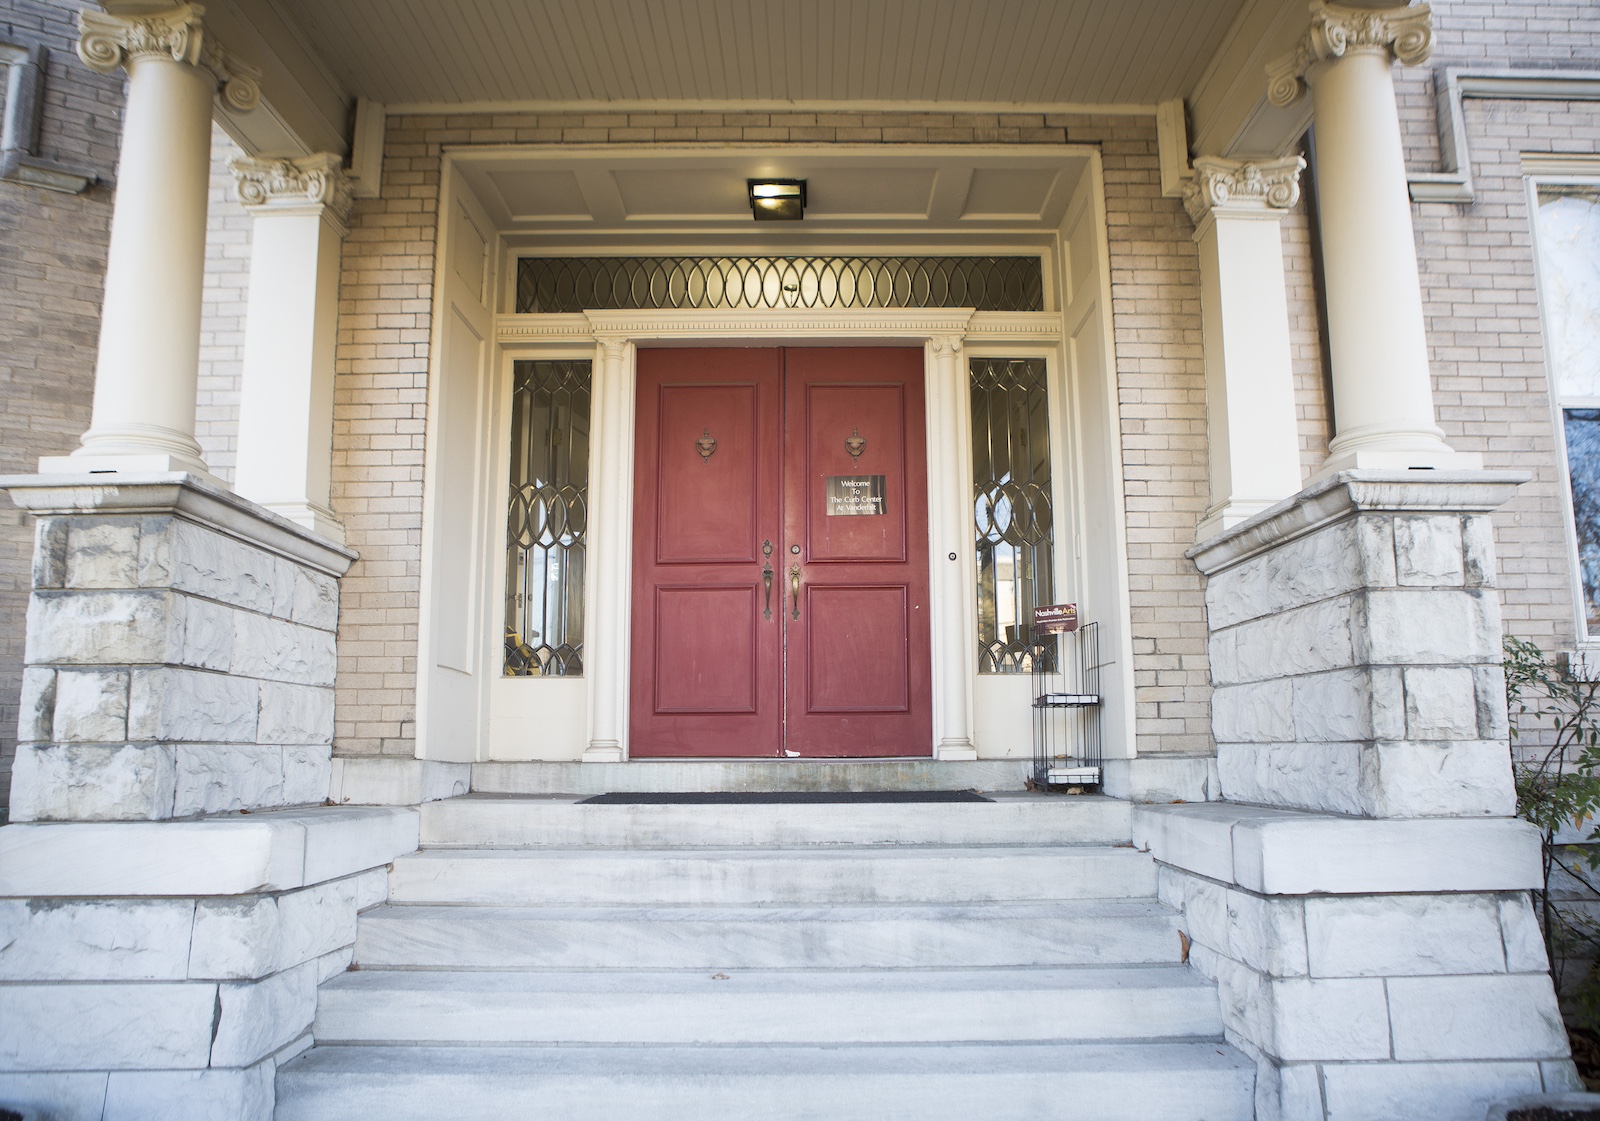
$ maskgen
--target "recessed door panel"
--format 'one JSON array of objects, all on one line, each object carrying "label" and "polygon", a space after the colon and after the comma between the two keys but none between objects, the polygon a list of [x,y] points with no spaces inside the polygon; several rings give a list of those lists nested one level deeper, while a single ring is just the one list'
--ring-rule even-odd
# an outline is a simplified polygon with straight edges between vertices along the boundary
[{"label": "recessed door panel", "polygon": [[661,385],[659,393],[656,559],[658,563],[706,563],[751,562],[755,560],[759,493],[757,457],[761,449],[758,416],[759,387],[755,384],[737,385]]},{"label": "recessed door panel", "polygon": [[906,713],[910,705],[910,670],[906,637],[908,627],[907,590],[904,586],[868,587],[813,585],[805,595],[805,611],[809,614],[806,695],[809,713]]},{"label": "recessed door panel", "polygon": [[655,622],[656,643],[654,712],[660,713],[755,713],[757,709],[757,621],[754,589],[745,585],[656,588]]},{"label": "recessed door panel", "polygon": [[926,756],[932,752],[923,365],[921,349],[756,349],[639,350],[630,737],[634,756]]}]

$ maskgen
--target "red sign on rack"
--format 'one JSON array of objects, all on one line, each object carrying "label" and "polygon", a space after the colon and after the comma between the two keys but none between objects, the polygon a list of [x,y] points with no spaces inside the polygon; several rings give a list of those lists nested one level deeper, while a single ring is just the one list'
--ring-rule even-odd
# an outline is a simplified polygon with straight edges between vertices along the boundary
[{"label": "red sign on rack", "polygon": [[1035,633],[1046,634],[1056,634],[1073,632],[1078,629],[1079,622],[1077,604],[1062,604],[1035,607],[1033,614],[1033,629]]}]

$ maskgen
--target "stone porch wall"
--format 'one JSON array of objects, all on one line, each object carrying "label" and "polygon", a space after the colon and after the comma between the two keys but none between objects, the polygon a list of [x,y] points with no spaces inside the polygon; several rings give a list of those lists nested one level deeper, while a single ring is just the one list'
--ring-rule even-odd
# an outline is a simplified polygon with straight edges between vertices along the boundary
[{"label": "stone porch wall", "polygon": [[[113,191],[102,185],[76,196],[0,182],[0,358],[0,475],[35,470],[39,457],[71,450],[89,423],[102,287]],[[94,5],[57,0],[0,0],[0,40],[26,45],[42,44],[49,52],[39,153],[62,162],[92,168],[109,179],[115,173],[123,92],[120,77],[91,72],[75,59],[76,10]],[[6,804],[15,745],[23,662],[24,625],[33,547],[32,518],[0,501],[0,812]]]}]

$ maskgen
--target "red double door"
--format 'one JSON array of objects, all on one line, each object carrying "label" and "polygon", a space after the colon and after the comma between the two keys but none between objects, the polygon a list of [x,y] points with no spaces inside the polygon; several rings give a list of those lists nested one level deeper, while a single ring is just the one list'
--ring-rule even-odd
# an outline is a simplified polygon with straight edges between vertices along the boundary
[{"label": "red double door", "polygon": [[631,673],[631,755],[642,757],[775,757],[924,756],[931,754],[931,729],[926,462],[922,351],[884,348],[746,349],[641,349],[638,354]]}]

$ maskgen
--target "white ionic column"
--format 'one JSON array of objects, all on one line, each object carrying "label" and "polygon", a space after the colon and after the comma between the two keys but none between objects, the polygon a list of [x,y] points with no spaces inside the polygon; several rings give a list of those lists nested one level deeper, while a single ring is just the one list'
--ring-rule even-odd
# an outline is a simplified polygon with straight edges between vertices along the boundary
[{"label": "white ionic column", "polygon": [[157,14],[121,17],[88,10],[80,13],[79,57],[100,73],[126,67],[128,84],[105,282],[91,427],[72,456],[43,459],[42,472],[206,470],[201,451],[194,437],[213,98],[219,93],[235,111],[251,110],[259,101],[258,72],[231,59],[205,34],[199,6],[184,4]]},{"label": "white ionic column", "polygon": [[235,491],[271,510],[342,544],[344,534],[329,505],[340,247],[351,204],[351,188],[337,155],[324,153],[293,160],[273,161],[238,159],[232,164],[238,197],[253,217],[252,241],[241,392]]},{"label": "white ionic column", "polygon": [[1195,225],[1200,258],[1211,491],[1211,505],[1196,530],[1202,541],[1251,517],[1301,489],[1301,473],[1279,217],[1299,199],[1298,175],[1305,161],[1295,157],[1255,163],[1201,156],[1194,161],[1195,176],[1185,190],[1184,202]]},{"label": "white ionic column", "polygon": [[1295,102],[1309,84],[1313,100],[1317,190],[1329,326],[1336,433],[1323,474],[1349,467],[1478,467],[1482,457],[1452,452],[1435,421],[1423,311],[1398,114],[1391,72],[1392,63],[1419,64],[1432,52],[1429,7],[1373,9],[1340,6],[1313,0],[1311,27],[1298,49],[1269,66],[1269,100],[1281,107]]},{"label": "white ionic column", "polygon": [[968,459],[971,440],[969,381],[962,360],[962,337],[958,334],[932,336],[925,345],[927,377],[930,586],[930,622],[933,667],[934,753],[939,760],[975,760],[972,696],[976,662],[976,601],[972,591],[972,574],[975,570],[971,470]]},{"label": "white ionic column", "polygon": [[586,762],[620,762],[625,760],[629,678],[629,618],[632,534],[633,446],[635,367],[633,344],[621,339],[603,339],[598,342],[592,385],[595,425],[592,439],[591,508],[595,516],[590,529],[585,668],[589,684],[589,736],[582,758]]}]

